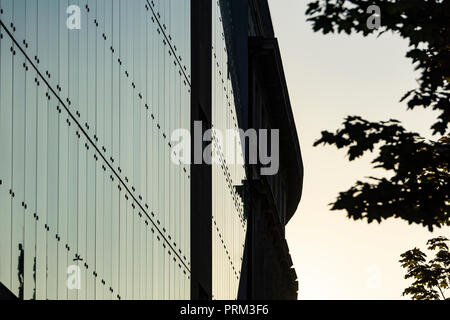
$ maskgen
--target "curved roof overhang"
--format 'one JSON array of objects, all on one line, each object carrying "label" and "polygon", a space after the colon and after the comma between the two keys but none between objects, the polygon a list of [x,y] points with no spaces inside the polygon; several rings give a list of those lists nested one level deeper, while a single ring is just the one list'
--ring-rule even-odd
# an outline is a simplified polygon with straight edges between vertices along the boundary
[{"label": "curved roof overhang", "polygon": [[286,212],[286,224],[292,217],[296,211],[301,198],[303,185],[303,165],[300,147],[295,123],[291,107],[289,95],[277,38],[255,37],[249,37],[249,63],[252,67],[257,68],[261,76],[263,88],[267,93],[270,116],[273,120],[273,126],[280,129],[280,156],[284,159],[284,163],[281,163],[288,174],[286,183],[288,188]]}]

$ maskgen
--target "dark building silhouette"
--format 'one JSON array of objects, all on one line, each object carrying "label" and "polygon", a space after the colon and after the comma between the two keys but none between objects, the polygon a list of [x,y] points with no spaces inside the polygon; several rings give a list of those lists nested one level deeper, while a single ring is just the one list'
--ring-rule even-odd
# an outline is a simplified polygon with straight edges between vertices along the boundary
[{"label": "dark building silhouette", "polygon": [[[280,129],[280,168],[276,175],[260,176],[261,164],[249,165],[248,153],[242,183],[235,183],[235,189],[242,199],[246,226],[244,252],[239,280],[238,299],[296,299],[298,287],[297,276],[293,266],[285,236],[285,227],[296,211],[302,193],[303,167],[300,149],[295,124],[293,117],[279,48],[274,33],[267,1],[245,1],[232,0],[218,2],[221,8],[224,38],[228,55],[227,70],[234,92],[234,107],[239,128],[246,129]],[[214,261],[213,264],[213,282],[211,294],[205,295],[217,298],[214,288]],[[248,151],[248,145],[242,140],[244,147]],[[215,53],[213,44],[213,66]],[[206,108],[205,114],[209,114],[210,110]],[[215,224],[211,230],[214,235]],[[213,113],[216,106],[212,103]],[[209,213],[205,213],[205,217],[209,217]]]},{"label": "dark building silhouette", "polygon": [[248,119],[249,127],[266,129],[275,128],[280,128],[280,168],[277,174],[272,176],[258,176],[258,166],[251,166],[250,171],[253,179],[249,181],[250,199],[248,205],[249,209],[248,230],[246,241],[245,267],[247,279],[243,278],[241,283],[247,280],[247,284],[240,293],[242,298],[253,299],[297,299],[298,284],[296,272],[293,267],[287,243],[285,239],[285,227],[296,211],[302,193],[303,167],[300,149],[294,120],[292,112],[278,43],[275,37],[267,1],[249,0],[248,41],[249,63],[249,108]]},{"label": "dark building silhouette", "polygon": [[[44,299],[296,299],[298,286],[285,237],[285,226],[295,212],[301,196],[303,172],[300,150],[278,45],[274,34],[267,1],[218,0],[133,0],[77,1],[78,8],[68,8],[70,1],[34,0],[2,0],[0,18],[0,298]],[[280,129],[279,169],[275,175],[261,176],[262,163],[250,164],[249,147],[245,139],[238,139],[237,163],[229,163],[217,132],[240,129]],[[173,163],[171,134],[176,128],[191,131],[191,164]],[[216,163],[194,162],[198,140],[193,134],[199,121],[202,125],[201,133],[210,134],[210,139],[199,144],[202,151],[209,147]],[[80,29],[70,29],[68,18],[80,13]],[[80,286],[74,289],[70,285],[78,282]]]}]

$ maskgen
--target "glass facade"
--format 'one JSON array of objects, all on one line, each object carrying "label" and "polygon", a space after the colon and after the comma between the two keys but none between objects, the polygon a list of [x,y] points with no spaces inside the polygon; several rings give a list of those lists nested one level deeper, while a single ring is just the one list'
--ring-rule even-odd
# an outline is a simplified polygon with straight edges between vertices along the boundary
[{"label": "glass facade", "polygon": [[239,281],[241,274],[241,270],[247,224],[244,214],[243,202],[238,190],[246,178],[241,143],[239,135],[231,135],[235,140],[227,139],[227,129],[237,133],[239,129],[232,83],[229,72],[229,59],[224,32],[224,21],[222,17],[220,1],[213,1],[212,16],[212,107],[213,146],[212,185],[212,202],[213,206],[212,217],[212,276],[212,294],[214,299],[236,299],[238,294]]},{"label": "glass facade", "polygon": [[[0,70],[0,281],[18,297],[27,299],[190,299],[190,167],[171,163],[170,133],[177,128],[190,129],[190,0],[0,0],[1,15]],[[231,194],[225,199],[216,199],[215,220],[219,225],[231,259],[229,264],[221,264],[224,268],[240,267],[242,230],[233,232],[230,225],[239,219],[237,208],[229,218],[224,218],[224,206],[234,208]],[[221,85],[216,90],[216,126],[230,125],[232,115]],[[221,39],[217,38],[217,67],[213,70],[226,72],[226,57]],[[231,191],[220,168],[215,168],[215,175],[222,186],[216,192]],[[80,289],[70,290],[72,270],[79,270]],[[75,19],[80,18],[80,29],[68,29],[68,18]],[[233,180],[238,181],[238,169],[228,168]],[[230,285],[229,294],[235,290],[237,273]],[[225,248],[214,251],[225,261]],[[217,248],[220,240],[214,239]],[[224,87],[230,88],[228,80]]]}]

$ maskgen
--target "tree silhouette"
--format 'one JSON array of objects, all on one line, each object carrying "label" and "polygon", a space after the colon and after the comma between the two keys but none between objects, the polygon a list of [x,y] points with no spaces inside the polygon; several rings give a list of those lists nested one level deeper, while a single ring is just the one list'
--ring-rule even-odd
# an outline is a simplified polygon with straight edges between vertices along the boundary
[{"label": "tree silhouette", "polygon": [[402,254],[400,262],[403,268],[408,269],[404,279],[414,279],[414,281],[409,287],[404,290],[403,295],[410,295],[415,300],[450,300],[450,295],[445,293],[450,289],[450,252],[447,243],[449,240],[443,237],[439,237],[427,241],[428,250],[435,252],[437,251],[434,258],[427,262],[427,258],[426,254],[417,248],[408,251]]},{"label": "tree silhouette", "polygon": [[[413,132],[406,131],[399,121],[391,120],[380,122],[371,122],[356,116],[350,116],[345,119],[342,128],[333,133],[325,130],[315,145],[326,144],[348,149],[348,156],[351,161],[369,152],[379,153],[373,162],[376,168],[383,168],[394,173],[391,179],[371,178],[366,182],[359,181],[347,191],[339,194],[338,198],[332,205],[332,210],[346,210],[349,218],[380,222],[388,217],[397,217],[412,223],[422,224],[430,229],[450,224],[449,208],[450,204],[450,196],[448,162],[450,158],[450,149],[448,125],[450,117],[450,1],[432,0],[370,0],[316,0],[309,3],[306,13],[313,25],[313,30],[328,33],[360,33],[365,36],[374,33],[381,35],[388,30],[409,40],[409,48],[405,56],[412,60],[420,74],[419,87],[406,93],[400,101],[407,101],[409,110],[417,107],[430,108],[439,112],[436,122],[431,125],[435,139],[430,141]],[[372,17],[367,8],[375,4],[380,10],[380,25],[378,29],[369,28],[367,21]]]}]

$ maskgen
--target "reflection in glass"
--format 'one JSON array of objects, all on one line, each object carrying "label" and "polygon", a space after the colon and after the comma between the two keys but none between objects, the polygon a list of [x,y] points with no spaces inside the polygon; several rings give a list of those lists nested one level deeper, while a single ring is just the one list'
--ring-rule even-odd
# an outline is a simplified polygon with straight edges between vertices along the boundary
[{"label": "reflection in glass", "polygon": [[[81,7],[81,30],[70,30],[66,27],[68,0],[0,0],[1,18],[8,30],[1,28],[0,57],[0,281],[18,297],[26,299],[189,299],[190,253],[189,168],[171,164],[168,139],[173,128],[190,128],[190,4],[184,0],[103,0],[69,1]],[[67,270],[72,264],[80,267],[80,290],[67,289]]]}]

